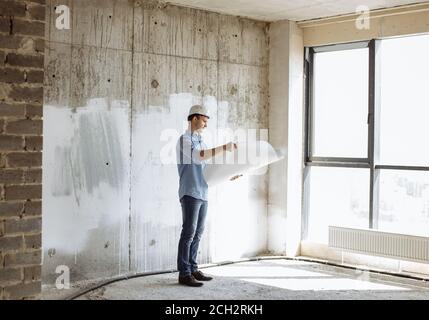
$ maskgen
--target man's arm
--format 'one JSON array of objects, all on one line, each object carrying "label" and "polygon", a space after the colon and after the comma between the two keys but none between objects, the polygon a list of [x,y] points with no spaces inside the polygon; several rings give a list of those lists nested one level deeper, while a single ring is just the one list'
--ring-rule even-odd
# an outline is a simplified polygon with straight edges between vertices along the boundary
[{"label": "man's arm", "polygon": [[211,149],[201,150],[199,154],[200,155],[200,159],[201,161],[210,159],[210,158],[214,157],[219,154],[226,152],[224,151],[228,151],[230,152],[237,148],[237,144],[232,142],[230,142],[228,143]]}]

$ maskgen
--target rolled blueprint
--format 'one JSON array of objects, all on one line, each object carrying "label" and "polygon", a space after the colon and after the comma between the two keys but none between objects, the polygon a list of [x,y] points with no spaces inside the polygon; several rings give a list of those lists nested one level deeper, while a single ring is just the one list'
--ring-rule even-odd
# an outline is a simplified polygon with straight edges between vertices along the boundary
[{"label": "rolled blueprint", "polygon": [[215,157],[212,161],[205,166],[204,173],[204,177],[209,187],[215,186],[228,181],[234,176],[239,175],[253,174],[256,172],[261,172],[261,168],[265,167],[274,162],[281,160],[285,156],[280,153],[282,152],[276,151],[267,141],[253,141],[255,142],[237,143],[237,150],[231,152],[227,152],[220,156]]}]

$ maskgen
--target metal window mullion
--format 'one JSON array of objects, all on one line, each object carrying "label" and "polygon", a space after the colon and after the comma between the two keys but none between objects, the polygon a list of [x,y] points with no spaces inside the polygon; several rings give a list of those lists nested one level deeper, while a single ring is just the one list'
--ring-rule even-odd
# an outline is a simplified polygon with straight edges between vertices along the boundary
[{"label": "metal window mullion", "polygon": [[307,115],[308,116],[307,123],[308,126],[307,131],[307,140],[308,138],[307,145],[308,149],[307,150],[307,159],[311,159],[313,154],[314,132],[314,92],[315,88],[314,83],[314,49],[309,47],[308,66],[308,83],[307,81],[308,88],[308,92]]},{"label": "metal window mullion", "polygon": [[304,144],[304,163],[303,176],[302,201],[301,206],[302,210],[301,219],[301,240],[306,239],[308,234],[309,202],[310,192],[309,184],[310,182],[310,168],[306,165],[311,157],[312,139],[312,120],[311,115],[313,87],[312,83],[313,79],[313,60],[314,52],[312,48],[305,48],[304,67],[305,82],[304,80],[305,100],[304,117],[305,121]]},{"label": "metal window mullion", "polygon": [[372,177],[372,185],[373,205],[373,213],[370,228],[374,229],[378,229],[379,213],[379,204],[380,184],[380,170],[375,168],[371,171],[373,172]]},{"label": "metal window mullion", "polygon": [[330,52],[348,50],[366,48],[369,46],[370,41],[366,40],[364,41],[358,41],[340,44],[324,45],[312,48],[314,52],[319,53],[326,52]]},{"label": "metal window mullion", "polygon": [[379,171],[375,165],[379,160],[380,131],[379,133],[380,123],[380,64],[378,51],[380,42],[374,39],[369,42],[369,97],[368,126],[368,153],[370,168],[370,195],[369,218],[369,229],[377,229],[378,225],[379,209]]},{"label": "metal window mullion", "polygon": [[335,167],[342,168],[340,167],[347,168],[364,168],[369,169],[370,167],[368,163],[346,162],[325,162],[311,161],[304,164],[308,167]]},{"label": "metal window mullion", "polygon": [[351,158],[333,157],[311,157],[309,160],[309,161],[314,162],[341,162],[345,163],[349,162],[360,163],[369,163],[369,159],[367,158]]},{"label": "metal window mullion", "polygon": [[399,170],[418,171],[429,171],[429,167],[423,166],[414,166],[396,165],[376,165],[375,168],[381,170]]},{"label": "metal window mullion", "polygon": [[369,204],[369,208],[368,227],[372,230],[374,223],[374,178],[375,174],[374,169],[374,114],[374,87],[375,65],[375,60],[374,43],[372,40],[369,45],[369,57],[368,61],[369,65],[368,98],[368,136],[368,155],[370,167],[370,173]]}]

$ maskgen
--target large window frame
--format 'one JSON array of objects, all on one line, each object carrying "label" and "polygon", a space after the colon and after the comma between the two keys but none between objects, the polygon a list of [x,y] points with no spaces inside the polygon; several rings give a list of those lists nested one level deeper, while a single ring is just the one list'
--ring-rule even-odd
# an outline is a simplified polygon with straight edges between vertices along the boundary
[{"label": "large window frame", "polygon": [[[369,193],[369,214],[368,229],[378,229],[379,207],[379,184],[380,174],[382,170],[414,170],[429,171],[429,166],[385,165],[378,164],[380,157],[380,65],[380,56],[379,52],[380,46],[382,40],[372,39],[373,40],[313,47],[305,47],[304,68],[305,106],[304,159],[303,182],[302,229],[301,240],[306,239],[308,234],[309,206],[309,176],[310,168],[314,166],[325,167],[334,167],[365,168],[370,170]],[[315,157],[312,153],[313,149],[314,131],[314,57],[315,53],[354,49],[369,48],[368,71],[368,115],[367,119],[368,129],[368,150],[366,158]]]}]

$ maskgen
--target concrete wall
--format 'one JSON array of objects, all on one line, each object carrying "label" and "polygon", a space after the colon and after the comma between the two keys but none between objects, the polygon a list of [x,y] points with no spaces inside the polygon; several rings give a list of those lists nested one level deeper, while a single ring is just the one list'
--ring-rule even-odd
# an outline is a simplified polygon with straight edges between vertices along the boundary
[{"label": "concrete wall", "polygon": [[[47,4],[48,27],[46,32],[47,46],[45,64],[44,142],[43,209],[43,279],[45,284],[52,285],[58,275],[54,272],[58,266],[65,265],[71,269],[71,281],[108,277],[135,272],[175,269],[178,240],[181,226],[181,212],[177,194],[178,178],[176,165],[161,162],[161,155],[172,156],[177,137],[185,130],[187,110],[194,103],[205,103],[213,112],[208,129],[264,129],[268,128],[268,40],[265,23],[175,6],[158,6],[156,2],[119,0],[50,0]],[[209,190],[209,218],[199,257],[201,263],[238,258],[264,252],[267,248],[267,221],[268,175],[245,177],[224,186]],[[59,30],[55,27],[56,17],[55,9],[58,4],[67,4],[71,10],[71,29]],[[207,139],[208,144],[223,142]]]},{"label": "concrete wall", "polygon": [[40,297],[41,277],[42,187],[42,125],[44,41],[45,27],[45,8],[43,0],[26,1],[18,0],[12,1],[1,0],[0,5],[0,299],[36,299]]}]

